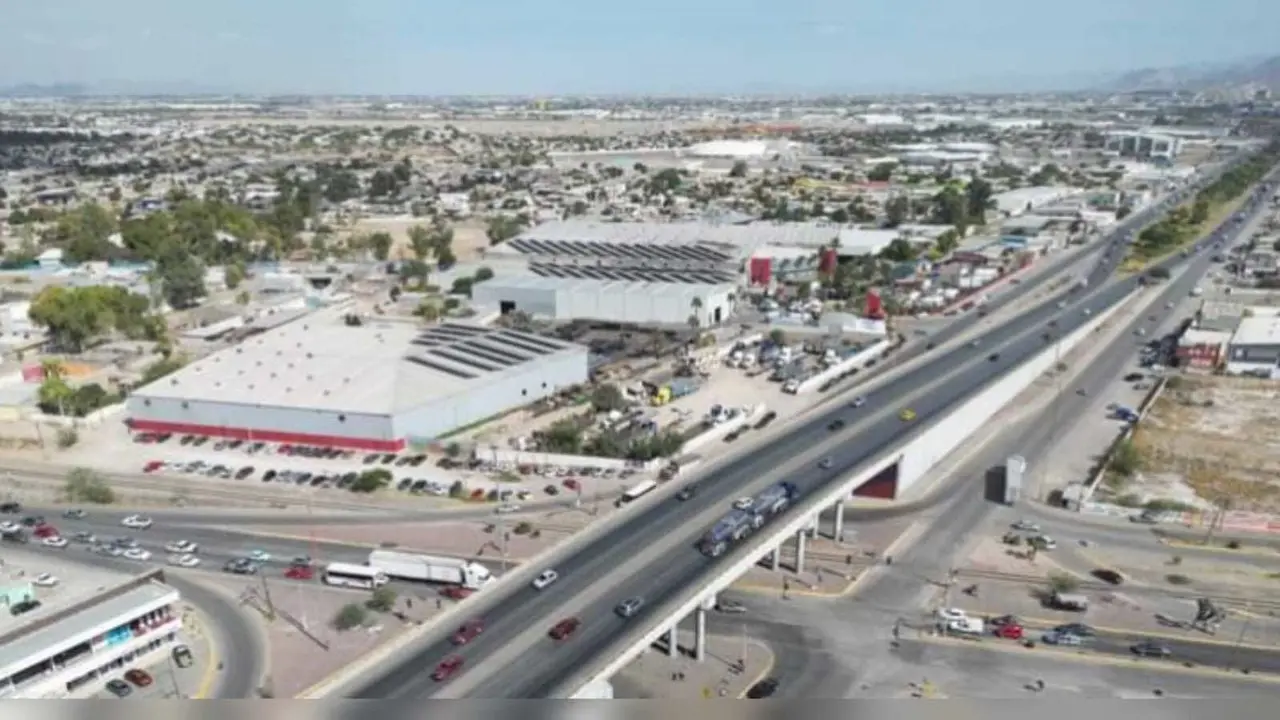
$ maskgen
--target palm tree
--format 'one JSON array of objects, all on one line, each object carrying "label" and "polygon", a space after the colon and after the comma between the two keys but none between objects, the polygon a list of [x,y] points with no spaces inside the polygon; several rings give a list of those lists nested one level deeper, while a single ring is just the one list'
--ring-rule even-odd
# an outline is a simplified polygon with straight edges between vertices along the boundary
[{"label": "palm tree", "polygon": [[42,361],[41,365],[43,376],[46,380],[52,380],[59,381],[65,379],[66,369],[64,363],[59,359],[47,359]]},{"label": "palm tree", "polygon": [[[700,311],[704,306],[703,300],[699,297],[694,297],[691,302],[692,313],[691,317],[700,320]],[[693,325],[694,329],[699,326]]]}]

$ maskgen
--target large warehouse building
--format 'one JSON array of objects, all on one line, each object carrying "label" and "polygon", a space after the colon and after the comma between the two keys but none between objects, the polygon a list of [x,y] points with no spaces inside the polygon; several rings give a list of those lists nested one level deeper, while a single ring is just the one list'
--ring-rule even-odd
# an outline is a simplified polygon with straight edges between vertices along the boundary
[{"label": "large warehouse building", "polygon": [[551,395],[588,379],[588,348],[518,331],[448,322],[426,328],[411,324],[368,320],[353,326],[340,313],[328,311],[291,323],[203,359],[134,392],[127,402],[128,423],[133,430],[218,436],[255,441],[342,447],[395,453],[411,442],[427,442],[462,427]]}]

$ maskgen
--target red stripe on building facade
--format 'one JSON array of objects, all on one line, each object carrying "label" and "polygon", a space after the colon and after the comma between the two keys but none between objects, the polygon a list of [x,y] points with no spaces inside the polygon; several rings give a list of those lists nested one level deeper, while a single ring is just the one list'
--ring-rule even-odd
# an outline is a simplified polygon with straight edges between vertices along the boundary
[{"label": "red stripe on building facade", "polygon": [[137,432],[166,433],[220,437],[246,441],[366,450],[380,452],[399,452],[407,446],[404,438],[390,440],[287,432],[281,431],[146,420],[132,418],[125,421],[130,429]]}]

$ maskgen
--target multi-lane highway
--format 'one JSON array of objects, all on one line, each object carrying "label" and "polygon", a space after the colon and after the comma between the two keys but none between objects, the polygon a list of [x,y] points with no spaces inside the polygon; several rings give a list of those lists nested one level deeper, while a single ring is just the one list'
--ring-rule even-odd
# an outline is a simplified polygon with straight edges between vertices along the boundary
[{"label": "multi-lane highway", "polygon": [[[612,607],[625,597],[642,596],[650,612],[716,567],[717,563],[694,550],[693,542],[732,501],[784,476],[809,493],[901,441],[906,433],[943,414],[993,378],[1022,363],[1044,346],[1043,334],[1050,319],[1056,319],[1063,334],[1087,321],[1084,308],[1097,312],[1135,290],[1137,280],[1106,283],[1124,251],[1118,247],[1102,258],[1089,275],[1088,287],[1072,295],[1065,310],[1049,303],[984,333],[978,343],[941,353],[867,393],[863,409],[836,407],[763,444],[756,452],[730,461],[699,479],[699,495],[691,502],[666,501],[632,511],[603,538],[560,564],[560,581],[541,592],[521,587],[499,589],[473,606],[486,619],[487,631],[460,652],[447,643],[444,627],[413,656],[377,674],[351,694],[358,697],[424,697],[430,695],[492,697],[538,697],[550,694],[575,670],[605,654],[628,624],[655,620],[642,614],[626,622],[615,616]],[[425,672],[443,657],[456,652],[467,660],[462,673],[442,689]],[[570,614],[582,619],[582,629],[570,640],[556,645],[544,636],[554,622]],[[917,414],[916,424],[904,425],[896,416],[907,398]],[[827,433],[826,426],[836,416],[846,419],[850,426],[838,434]],[[833,458],[833,468],[819,469],[815,457],[824,452]],[[963,322],[947,330],[957,334],[965,329]],[[1000,354],[993,363],[986,357],[997,350]],[[936,337],[935,344],[951,338]]]}]

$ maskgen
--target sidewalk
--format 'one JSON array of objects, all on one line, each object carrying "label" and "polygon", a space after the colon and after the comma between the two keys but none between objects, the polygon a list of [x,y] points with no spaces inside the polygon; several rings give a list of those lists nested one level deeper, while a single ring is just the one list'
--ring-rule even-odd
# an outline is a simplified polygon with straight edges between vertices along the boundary
[{"label": "sidewalk", "polygon": [[616,675],[612,681],[617,699],[669,699],[682,700],[740,698],[753,685],[768,676],[774,666],[774,654],[766,645],[745,636],[734,638],[719,636],[708,636],[706,661],[698,663],[691,657],[695,633],[681,629],[678,636],[681,651],[676,658],[670,658],[664,650],[650,648]]}]

